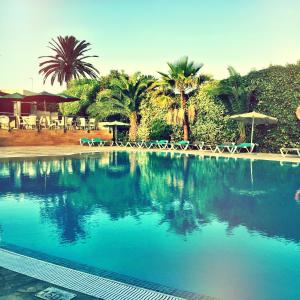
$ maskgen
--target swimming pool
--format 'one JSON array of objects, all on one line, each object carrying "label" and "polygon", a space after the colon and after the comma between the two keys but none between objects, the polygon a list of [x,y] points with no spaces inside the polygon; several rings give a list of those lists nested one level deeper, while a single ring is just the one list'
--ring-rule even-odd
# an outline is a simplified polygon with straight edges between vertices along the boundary
[{"label": "swimming pool", "polygon": [[1,243],[3,247],[12,247],[18,252],[26,251],[73,262],[74,266],[83,265],[179,289],[226,299],[300,299],[300,169],[297,165],[266,161],[252,161],[244,159],[205,158],[198,156],[171,153],[117,152],[105,152],[97,155],[0,161],[0,225]]}]

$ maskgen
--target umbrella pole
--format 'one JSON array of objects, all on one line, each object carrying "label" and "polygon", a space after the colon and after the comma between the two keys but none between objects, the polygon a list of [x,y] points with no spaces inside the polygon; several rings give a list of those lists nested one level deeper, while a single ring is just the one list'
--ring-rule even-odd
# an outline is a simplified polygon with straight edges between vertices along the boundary
[{"label": "umbrella pole", "polygon": [[115,141],[115,126],[111,126],[113,127],[110,129],[112,129],[113,137],[112,139],[114,143]]},{"label": "umbrella pole", "polygon": [[253,175],[253,161],[254,160],[250,159],[250,173],[251,179],[252,189],[253,187],[254,178]]},{"label": "umbrella pole", "polygon": [[66,118],[64,114],[63,119],[64,134],[65,133],[67,132],[66,125]]},{"label": "umbrella pole", "polygon": [[253,143],[254,129],[254,116],[252,119],[252,123],[251,136],[251,145]]}]

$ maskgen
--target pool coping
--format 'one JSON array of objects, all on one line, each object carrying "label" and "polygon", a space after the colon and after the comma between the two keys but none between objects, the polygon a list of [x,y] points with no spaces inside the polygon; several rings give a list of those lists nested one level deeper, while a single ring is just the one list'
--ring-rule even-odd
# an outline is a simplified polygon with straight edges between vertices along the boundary
[{"label": "pool coping", "polygon": [[134,300],[143,299],[149,297],[154,300],[181,300],[184,298],[180,298],[145,289],[122,283],[109,279],[72,269],[19,254],[5,250],[0,249],[0,264],[1,266],[16,272],[41,280],[48,282],[55,285],[102,299],[108,300],[119,299],[130,299]]},{"label": "pool coping", "polygon": [[181,299],[188,300],[212,300],[217,298],[214,298],[191,292],[169,287],[161,284],[138,279],[137,278],[110,271],[104,270],[97,267],[93,267],[86,265],[82,263],[75,262],[65,258],[61,258],[47,254],[43,252],[40,252],[19,246],[0,241],[0,257],[1,255],[1,250],[7,251],[15,254],[29,257],[61,266],[97,276],[111,280],[145,289],[150,290],[169,295],[177,297]]},{"label": "pool coping", "polygon": [[74,146],[33,146],[11,147],[0,147],[0,159],[32,158],[52,157],[63,156],[70,156],[78,154],[93,154],[111,151],[143,152],[177,153],[188,155],[197,155],[202,157],[227,158],[238,159],[261,160],[274,161],[300,164],[300,157],[293,155],[289,155],[284,157],[280,154],[266,153],[237,153],[233,154],[227,153],[215,153],[211,151],[203,150],[182,150],[154,149],[127,147],[113,146],[93,147],[72,145]]},{"label": "pool coping", "polygon": [[136,285],[97,275],[80,270],[71,268],[62,264],[55,263],[22,254],[0,247],[0,266],[12,271],[67,289],[101,299],[108,300],[120,299],[125,300],[138,300],[142,299],[165,300],[212,300],[216,298],[186,293],[181,295],[174,295],[170,292],[157,290],[151,287],[147,288]]}]

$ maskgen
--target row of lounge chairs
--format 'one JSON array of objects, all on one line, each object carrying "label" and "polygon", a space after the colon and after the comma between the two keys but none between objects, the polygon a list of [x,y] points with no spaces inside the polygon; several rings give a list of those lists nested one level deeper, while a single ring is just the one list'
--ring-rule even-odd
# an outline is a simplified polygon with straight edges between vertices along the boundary
[{"label": "row of lounge chairs", "polygon": [[176,149],[180,150],[195,149],[202,151],[208,150],[209,151],[222,153],[227,152],[232,154],[241,152],[243,150],[249,153],[252,153],[257,144],[251,143],[242,143],[238,144],[232,143],[226,143],[218,145],[214,145],[208,144],[204,142],[197,142],[191,143],[188,141],[170,142],[167,140],[145,141],[138,141],[134,142],[128,141],[119,141],[103,140],[99,138],[87,139],[89,138],[80,138],[80,145],[97,146],[114,146],[112,145],[123,147],[133,147],[153,149],[155,148],[160,149],[166,149],[171,150]]}]

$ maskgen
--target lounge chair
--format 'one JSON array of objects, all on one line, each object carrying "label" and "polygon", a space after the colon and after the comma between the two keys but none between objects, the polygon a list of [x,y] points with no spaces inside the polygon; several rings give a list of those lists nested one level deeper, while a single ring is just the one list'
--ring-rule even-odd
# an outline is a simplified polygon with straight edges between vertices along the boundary
[{"label": "lounge chair", "polygon": [[124,141],[120,140],[117,140],[114,142],[116,146],[122,147],[126,146],[125,145]]},{"label": "lounge chair", "polygon": [[300,148],[293,147],[295,148],[289,147],[282,147],[280,150],[281,155],[284,157],[285,157],[290,153],[296,153],[300,158]]},{"label": "lounge chair", "polygon": [[135,145],[139,148],[143,148],[145,143],[145,141],[143,140],[139,140],[135,142]]},{"label": "lounge chair", "polygon": [[216,147],[214,151],[215,152],[224,153],[222,152],[227,151],[231,154],[234,149],[236,145],[236,144],[232,142],[230,143],[226,143],[228,142],[221,144],[216,146]]},{"label": "lounge chair", "polygon": [[236,151],[238,154],[241,150],[245,150],[249,153],[252,153],[254,149],[257,144],[253,143],[240,143],[242,144],[238,144],[234,146],[231,152],[233,155]]},{"label": "lounge chair", "polygon": [[177,142],[168,144],[172,146],[171,147],[170,149],[176,149],[183,150],[187,150],[190,144],[189,141],[181,141]]},{"label": "lounge chair", "polygon": [[103,140],[103,145],[106,146],[113,146],[114,142],[113,140]]},{"label": "lounge chair", "polygon": [[148,149],[153,148],[158,145],[159,140],[158,142],[157,140],[155,141],[149,141],[145,142],[145,145]]},{"label": "lounge chair", "polygon": [[157,140],[156,146],[161,149],[167,149],[169,145],[169,141],[167,140],[159,140],[158,142]]},{"label": "lounge chair", "polygon": [[213,145],[209,144],[204,143],[206,142],[195,141],[191,146],[192,146],[198,150],[202,151],[207,150],[213,151],[214,148]]},{"label": "lounge chair", "polygon": [[92,141],[92,145],[97,146],[104,146],[105,141],[99,138],[94,138],[90,141]]},{"label": "lounge chair", "polygon": [[198,150],[203,150],[203,147],[205,143],[204,142],[196,141],[192,144],[190,145]]},{"label": "lounge chair", "polygon": [[124,142],[125,146],[125,147],[129,147],[133,148],[133,147],[137,146],[136,142],[132,141],[126,141],[128,142]]},{"label": "lounge chair", "polygon": [[87,138],[81,138],[80,141],[80,145],[83,145],[81,146],[85,145],[92,146],[93,144],[92,140]]},{"label": "lounge chair", "polygon": [[157,141],[153,141],[145,142],[146,147],[150,149],[150,148],[154,148],[154,147],[162,149],[167,149],[169,145],[169,144],[168,140],[155,140]]}]

